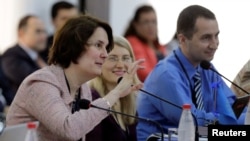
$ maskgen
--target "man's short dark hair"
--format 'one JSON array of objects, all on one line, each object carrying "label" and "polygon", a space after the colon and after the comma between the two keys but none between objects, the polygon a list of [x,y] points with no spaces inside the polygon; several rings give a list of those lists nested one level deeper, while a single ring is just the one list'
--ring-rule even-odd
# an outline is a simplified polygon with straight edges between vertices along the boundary
[{"label": "man's short dark hair", "polygon": [[64,1],[61,1],[56,3],[52,6],[51,15],[52,19],[55,19],[57,17],[59,10],[66,9],[71,9],[76,7],[72,4],[68,2]]},{"label": "man's short dark hair", "polygon": [[108,42],[109,42],[106,48],[107,52],[110,52],[113,48],[113,38],[112,29],[109,24],[106,23],[96,18],[87,15],[83,15],[75,18],[69,19],[61,29],[57,32],[54,41],[53,39],[53,44],[49,52],[49,58],[48,62],[50,65],[53,64],[57,64],[64,68],[67,68],[70,64],[72,62],[76,64],[78,63],[77,60],[82,54],[86,52],[87,46],[87,42],[92,35],[98,27],[99,27],[103,28],[106,32],[108,37]]},{"label": "man's short dark hair", "polygon": [[182,10],[182,11],[179,15],[177,22],[177,33],[180,34],[180,33],[187,37],[189,39],[191,39],[193,34],[195,31],[195,24],[197,19],[201,17],[204,18],[208,19],[212,19],[216,20],[216,18],[213,12],[212,12],[208,9],[204,7],[197,5],[191,5]]},{"label": "man's short dark hair", "polygon": [[24,17],[20,19],[18,26],[18,30],[19,30],[27,26],[29,19],[32,18],[37,17],[34,15],[28,15],[24,16]]}]

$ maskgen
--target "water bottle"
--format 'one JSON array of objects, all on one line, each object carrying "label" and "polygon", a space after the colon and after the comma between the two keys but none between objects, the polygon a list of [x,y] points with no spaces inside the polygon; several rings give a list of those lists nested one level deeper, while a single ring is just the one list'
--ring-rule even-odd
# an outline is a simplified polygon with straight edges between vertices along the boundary
[{"label": "water bottle", "polygon": [[23,141],[38,141],[38,135],[37,137],[36,127],[37,125],[33,122],[28,122],[27,125],[27,132],[25,138],[25,140]]},{"label": "water bottle", "polygon": [[250,104],[248,103],[247,111],[245,115],[245,119],[244,124],[246,125],[250,125]]},{"label": "water bottle", "polygon": [[178,128],[178,141],[195,141],[195,130],[194,121],[191,111],[191,105],[189,104],[184,104],[183,106],[183,110],[181,116]]}]

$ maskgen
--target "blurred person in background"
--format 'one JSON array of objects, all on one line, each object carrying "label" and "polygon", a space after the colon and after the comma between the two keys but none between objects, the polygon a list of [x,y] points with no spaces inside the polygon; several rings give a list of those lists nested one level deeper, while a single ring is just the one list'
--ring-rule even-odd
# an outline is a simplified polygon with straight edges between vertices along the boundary
[{"label": "blurred person in background", "polygon": [[[49,65],[42,69],[41,69],[30,75],[22,82],[8,111],[6,120],[7,122],[7,126],[20,124],[32,121],[38,121],[39,123],[37,130],[39,141],[85,141],[87,134],[105,118],[109,116],[109,112],[96,108],[81,109],[81,99],[90,100],[92,105],[107,109],[111,108],[119,99],[126,96],[134,91],[138,90],[142,87],[142,83],[134,84],[133,79],[138,69],[142,68],[141,64],[144,60],[138,60],[132,63],[128,68],[121,81],[114,89],[110,91],[103,97],[92,101],[92,98],[91,91],[87,83],[90,80],[102,74],[102,67],[106,58],[113,47],[113,40],[112,29],[108,24],[93,17],[85,15],[68,20],[60,30],[56,34],[53,45],[49,52]],[[90,106],[88,102],[86,106]]]},{"label": "blurred person in background", "polygon": [[143,5],[139,7],[138,7],[134,15],[134,16],[129,24],[127,29],[125,32],[124,37],[126,37],[132,46],[133,50],[135,54],[135,58],[137,59],[141,58],[145,58],[145,64],[144,62],[145,69],[139,70],[138,71],[138,75],[140,80],[143,82],[147,76],[151,71],[157,63],[159,60],[163,59],[166,55],[166,50],[164,46],[159,43],[158,36],[157,18],[156,13],[153,7],[149,5]]},{"label": "blurred person in background", "polygon": [[[132,64],[135,60],[132,48],[129,42],[123,37],[119,36],[114,36],[114,47],[109,54],[104,63],[102,67],[102,71],[101,75],[90,81],[89,85],[92,91],[92,96],[93,100],[98,98],[103,97],[117,86],[117,80],[121,77],[128,72],[128,66]],[[136,119],[113,113],[107,117],[92,131],[87,135],[86,141],[93,141],[91,140],[98,141],[108,141],[112,140],[121,141],[136,141],[136,123],[137,123]],[[136,116],[136,92],[133,92],[125,97],[121,98],[112,106],[112,110],[131,115]],[[140,82],[136,74],[132,79],[133,80],[132,84],[136,84]]]},{"label": "blurred person in background", "polygon": [[[250,72],[250,60],[248,60],[240,70],[234,79],[233,82],[237,85],[244,89],[246,91],[243,91],[234,85],[232,83],[231,88],[233,90],[237,97],[241,97],[244,96],[249,95],[250,89],[250,74],[249,76]],[[246,93],[247,92],[249,93]]]},{"label": "blurred person in background", "polygon": [[[55,33],[65,24],[68,19],[75,17],[79,15],[79,12],[76,6],[68,2],[64,1],[60,1],[53,4],[51,10],[51,17],[54,28],[54,33]],[[53,34],[49,36],[47,40],[47,45],[45,50],[40,53],[40,54],[46,63],[48,60],[48,55],[49,49],[52,45],[54,36],[54,34]]]},{"label": "blurred person in background", "polygon": [[165,45],[166,51],[168,56],[169,55],[170,55],[171,52],[179,47],[179,42],[177,37],[177,33],[175,33],[171,40]]},{"label": "blurred person in background", "polygon": [[15,94],[19,86],[26,76],[27,76],[37,70],[47,65],[39,55],[39,52],[43,51],[46,47],[47,35],[44,24],[40,18],[34,15],[27,15],[22,18],[19,23],[18,28],[18,43],[12,47],[9,48],[3,53],[2,58],[2,68],[4,73],[9,80],[10,81],[11,89]]}]

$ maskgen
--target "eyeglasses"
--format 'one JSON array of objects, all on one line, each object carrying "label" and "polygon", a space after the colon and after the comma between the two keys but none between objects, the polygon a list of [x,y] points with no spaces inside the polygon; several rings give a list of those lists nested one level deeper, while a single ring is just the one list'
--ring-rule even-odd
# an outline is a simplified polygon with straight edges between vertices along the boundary
[{"label": "eyeglasses", "polygon": [[91,42],[87,42],[86,45],[89,46],[93,46],[99,49],[104,48],[105,48],[104,44],[101,42],[97,42],[95,43]]},{"label": "eyeglasses", "polygon": [[132,62],[132,58],[129,56],[123,56],[120,58],[117,56],[115,56],[111,55],[113,56],[108,56],[106,60],[113,63],[117,63],[120,59],[123,63],[131,63]]},{"label": "eyeglasses", "polygon": [[110,52],[110,47],[106,45],[101,41],[96,41],[98,42],[88,42],[87,41],[86,46],[91,47],[92,46],[98,49],[99,50],[106,49],[107,52]]}]

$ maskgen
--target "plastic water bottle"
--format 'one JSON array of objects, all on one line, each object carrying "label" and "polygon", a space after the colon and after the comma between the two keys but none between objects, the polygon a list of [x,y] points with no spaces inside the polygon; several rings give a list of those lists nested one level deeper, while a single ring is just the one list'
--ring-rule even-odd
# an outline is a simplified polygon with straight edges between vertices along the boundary
[{"label": "plastic water bottle", "polygon": [[36,130],[37,126],[36,128],[37,125],[33,122],[28,122],[27,125],[27,132],[25,138],[25,140],[23,141],[38,141],[38,138]]},{"label": "plastic water bottle", "polygon": [[181,116],[178,128],[178,141],[195,141],[195,130],[194,121],[193,117],[191,113],[191,105],[189,104],[184,104],[183,106],[183,110]]},{"label": "plastic water bottle", "polygon": [[246,112],[244,124],[246,125],[250,125],[250,104],[248,102],[247,112]]}]

